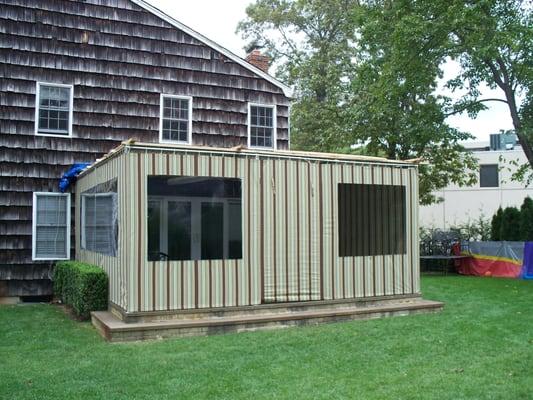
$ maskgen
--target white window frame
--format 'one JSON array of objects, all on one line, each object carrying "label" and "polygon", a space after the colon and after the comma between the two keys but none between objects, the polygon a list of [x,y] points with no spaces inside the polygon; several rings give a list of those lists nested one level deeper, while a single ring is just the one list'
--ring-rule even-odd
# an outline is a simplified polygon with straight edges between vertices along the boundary
[{"label": "white window frame", "polygon": [[[247,136],[248,140],[247,142],[248,148],[252,148],[270,150],[277,150],[277,106],[270,104],[265,104],[249,102],[248,105],[247,130]],[[273,111],[273,123],[272,130],[273,128],[272,146],[268,147],[269,146],[251,146],[251,107],[256,107],[271,108]]]},{"label": "white window frame", "polygon": [[289,104],[288,107],[288,150],[291,150],[291,118],[292,104]]},{"label": "white window frame", "polygon": [[[160,107],[159,130],[159,143],[165,143],[184,144],[191,145],[192,143],[192,112],[193,98],[192,96],[178,95],[165,94],[161,93],[160,96]],[[177,141],[173,140],[163,139],[163,119],[164,99],[167,98],[172,98],[184,100],[188,100],[189,107],[188,108],[188,114],[187,141]]]},{"label": "white window frame", "polygon": [[[37,261],[67,260],[70,260],[71,234],[71,197],[69,193],[41,192],[33,192],[32,217],[32,260]],[[66,258],[59,258],[37,257],[36,252],[36,239],[37,217],[37,196],[61,196],[67,198],[66,211],[66,231]]]},{"label": "white window frame", "polygon": [[[37,136],[45,136],[63,138],[72,138],[73,109],[73,98],[74,86],[69,84],[63,84],[43,82],[36,82],[35,112],[35,119],[34,134]],[[64,88],[70,88],[69,109],[69,113],[68,134],[62,134],[51,132],[39,132],[39,119],[40,97],[40,86],[48,86]]]},{"label": "white window frame", "polygon": [[[86,219],[85,215],[86,203],[86,197],[109,197],[113,199],[113,195],[116,193],[86,193],[81,195],[81,229],[80,233],[81,239],[80,248],[86,251],[106,255],[112,257],[109,254],[94,250],[95,249],[86,249]],[[111,229],[115,229],[112,223],[111,225]]]}]

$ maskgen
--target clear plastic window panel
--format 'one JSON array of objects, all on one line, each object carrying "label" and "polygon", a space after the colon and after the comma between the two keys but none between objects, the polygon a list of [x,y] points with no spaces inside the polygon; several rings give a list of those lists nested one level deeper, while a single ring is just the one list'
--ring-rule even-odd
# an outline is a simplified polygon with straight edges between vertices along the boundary
[{"label": "clear plastic window panel", "polygon": [[163,111],[162,136],[164,140],[183,142],[188,142],[189,112],[189,100],[169,97],[163,98]]},{"label": "clear plastic window panel", "polygon": [[148,261],[242,259],[242,192],[240,179],[228,178],[184,176],[148,176],[148,207],[147,211],[148,221],[146,229],[148,237]]},{"label": "clear plastic window panel", "polygon": [[39,92],[39,118],[38,131],[45,133],[52,133],[68,135],[70,98],[70,88],[41,85]]},{"label": "clear plastic window panel", "polygon": [[274,124],[273,117],[273,109],[269,107],[251,106],[251,113],[250,138],[251,146],[258,147],[273,147],[273,128]]},{"label": "clear plastic window panel", "polygon": [[118,245],[118,200],[116,191],[117,185],[117,181],[113,180],[94,187],[82,194],[82,240],[81,247],[86,250],[111,256],[116,256]]}]

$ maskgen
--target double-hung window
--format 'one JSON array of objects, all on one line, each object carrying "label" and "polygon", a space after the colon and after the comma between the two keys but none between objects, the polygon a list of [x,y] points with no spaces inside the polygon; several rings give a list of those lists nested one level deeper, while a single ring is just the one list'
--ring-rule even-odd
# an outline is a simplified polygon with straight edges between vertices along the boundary
[{"label": "double-hung window", "polygon": [[73,85],[39,83],[38,81],[36,91],[36,102],[35,133],[38,135],[45,135],[52,136],[67,137],[71,136],[72,130],[73,91]]},{"label": "double-hung window", "polygon": [[34,193],[33,198],[32,258],[35,260],[61,260],[70,258],[70,195],[61,193]]},{"label": "double-hung window", "polygon": [[275,106],[255,104],[250,103],[248,110],[248,147],[263,148],[276,149],[276,110]]},{"label": "double-hung window", "polygon": [[166,95],[162,94],[160,98],[160,142],[190,144],[191,142],[192,120],[192,97],[186,96]]}]

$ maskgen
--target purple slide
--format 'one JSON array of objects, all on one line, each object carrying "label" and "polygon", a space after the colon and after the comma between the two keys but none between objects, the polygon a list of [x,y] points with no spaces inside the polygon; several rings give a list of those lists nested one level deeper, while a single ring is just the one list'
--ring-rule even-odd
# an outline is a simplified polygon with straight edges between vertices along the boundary
[{"label": "purple slide", "polygon": [[533,279],[533,242],[525,242],[524,249],[524,253],[522,273],[522,278],[530,280]]}]

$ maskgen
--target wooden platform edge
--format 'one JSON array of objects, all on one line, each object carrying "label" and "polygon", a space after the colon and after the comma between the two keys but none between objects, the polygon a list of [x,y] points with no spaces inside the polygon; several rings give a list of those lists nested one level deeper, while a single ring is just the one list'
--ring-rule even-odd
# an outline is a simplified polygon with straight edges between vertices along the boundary
[{"label": "wooden platform edge", "polygon": [[438,312],[443,309],[445,303],[421,299],[415,302],[406,303],[402,301],[392,305],[361,307],[342,309],[299,311],[273,314],[251,315],[232,317],[214,317],[202,319],[178,320],[168,320],[153,322],[145,322],[127,323],[122,321],[109,311],[91,312],[92,323],[100,334],[109,342],[132,341],[158,339],[171,337],[198,336],[236,332],[253,331],[261,329],[273,329],[291,326],[311,325],[360,319],[370,319],[383,317],[421,313]]}]

